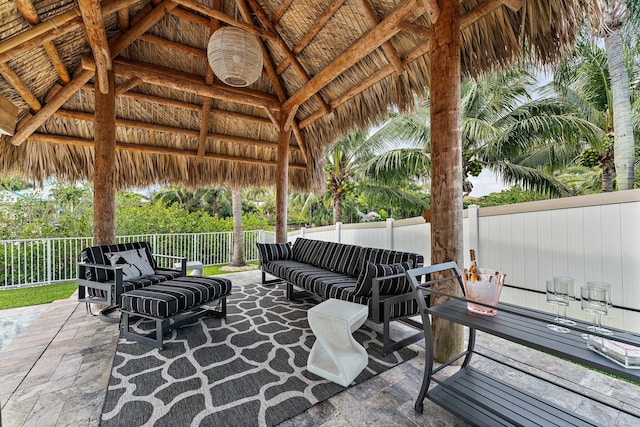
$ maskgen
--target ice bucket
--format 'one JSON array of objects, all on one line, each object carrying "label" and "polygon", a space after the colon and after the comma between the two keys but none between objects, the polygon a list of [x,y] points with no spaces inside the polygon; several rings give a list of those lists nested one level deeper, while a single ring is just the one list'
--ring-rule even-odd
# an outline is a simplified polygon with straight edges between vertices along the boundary
[{"label": "ice bucket", "polygon": [[[482,268],[475,272],[470,272],[466,269],[464,270],[463,281],[466,297],[469,300],[486,304],[497,307],[500,295],[506,276],[506,274],[500,272],[492,269]],[[467,302],[467,309],[472,312],[480,314],[493,316],[497,313],[497,309],[475,304],[472,302]]]}]

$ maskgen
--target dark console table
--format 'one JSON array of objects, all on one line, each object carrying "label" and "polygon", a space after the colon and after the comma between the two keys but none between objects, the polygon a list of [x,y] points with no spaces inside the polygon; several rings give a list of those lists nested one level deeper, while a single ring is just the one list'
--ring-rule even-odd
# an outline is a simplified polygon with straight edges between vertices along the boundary
[{"label": "dark console table", "polygon": [[[502,425],[569,425],[590,426],[598,424],[568,409],[521,389],[517,386],[500,380],[470,366],[472,355],[479,354],[500,363],[507,364],[475,349],[476,331],[480,331],[607,373],[629,380],[640,383],[640,370],[627,368],[589,349],[582,335],[590,332],[586,329],[589,324],[579,321],[569,334],[553,332],[546,325],[553,322],[555,315],[515,305],[500,303],[497,316],[486,316],[468,312],[465,299],[457,297],[443,304],[433,307],[428,306],[429,296],[440,292],[432,288],[434,284],[449,280],[457,281],[462,288],[461,272],[454,262],[412,270],[407,272],[421,307],[426,343],[426,362],[422,386],[415,405],[415,410],[422,413],[424,397],[428,398],[470,424],[491,426]],[[433,349],[430,315],[469,327],[469,340],[466,350],[434,370]],[[640,346],[640,335],[625,331],[612,329],[615,333],[614,340]],[[434,374],[462,358],[462,365],[459,371],[442,381],[435,378]],[[590,399],[594,397],[574,390],[570,391]],[[636,417],[640,416],[622,408],[614,407]],[[528,372],[527,374],[543,380],[543,378]],[[432,381],[438,385],[429,390]],[[598,400],[603,405],[612,406],[606,402]],[[515,366],[507,365],[514,369],[522,370]]]}]

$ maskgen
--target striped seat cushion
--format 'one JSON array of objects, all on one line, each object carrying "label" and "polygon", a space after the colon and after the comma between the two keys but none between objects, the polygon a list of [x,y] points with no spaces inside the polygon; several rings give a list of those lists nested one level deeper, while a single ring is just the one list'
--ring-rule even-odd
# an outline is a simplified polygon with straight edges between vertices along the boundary
[{"label": "striped seat cushion", "polygon": [[141,314],[159,318],[167,318],[195,307],[212,300],[228,295],[231,290],[231,281],[227,279],[214,277],[182,277],[162,283],[127,292],[122,295],[121,309],[129,312]]},{"label": "striped seat cushion", "polygon": [[297,270],[291,274],[291,283],[298,287],[309,291],[319,296],[324,299],[328,298],[329,292],[335,286],[350,286],[356,283],[356,279],[347,275],[342,274],[326,270],[319,267],[308,267],[310,268]]},{"label": "striped seat cushion", "polygon": [[308,269],[312,267],[307,264],[292,260],[278,260],[276,261],[272,261],[268,263],[261,266],[262,271],[266,272],[285,280],[292,283],[291,276],[295,271],[299,270]]},{"label": "striped seat cushion", "polygon": [[[180,277],[181,275],[180,271],[165,269],[156,269],[153,275],[142,277],[132,280],[123,282],[123,292],[127,292],[133,290],[143,288],[143,287],[157,284]],[[106,298],[106,291],[93,288],[87,288],[87,292],[91,297]],[[111,305],[118,305],[119,301],[107,301]],[[115,295],[115,289],[112,289],[112,295]]]}]

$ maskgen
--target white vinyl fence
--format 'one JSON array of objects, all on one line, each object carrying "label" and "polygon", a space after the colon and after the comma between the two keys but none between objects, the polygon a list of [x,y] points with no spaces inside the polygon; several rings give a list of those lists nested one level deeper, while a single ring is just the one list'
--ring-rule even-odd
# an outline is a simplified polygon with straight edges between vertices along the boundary
[{"label": "white vinyl fence", "polygon": [[[470,207],[465,213],[463,224],[464,264],[469,266],[469,249],[476,249],[479,266],[499,270],[507,274],[507,284],[511,286],[503,291],[502,300],[545,310],[551,310],[544,295],[545,281],[555,276],[574,276],[578,287],[588,281],[603,281],[611,284],[613,305],[629,310],[611,309],[604,323],[629,329],[640,329],[640,189],[619,192],[575,197],[486,208]],[[430,225],[421,217],[404,220],[356,224],[337,224],[333,226],[304,229],[288,234],[291,241],[300,236],[308,238],[415,252],[424,255],[426,264],[430,264]],[[570,306],[570,314],[584,318],[577,303]],[[520,292],[514,286],[531,292]]]},{"label": "white vinyl fence", "polygon": [[[19,240],[0,240],[0,287],[9,287],[40,284],[74,280],[77,276],[77,264],[80,260],[80,254],[83,249],[92,245],[93,237],[77,237],[75,238],[54,238]],[[119,236],[115,239],[118,243],[138,241],[149,241],[153,252],[160,254],[186,257],[190,260],[200,260],[206,265],[224,264],[230,263],[233,249],[233,232],[213,232],[208,233],[158,234]],[[246,231],[244,235],[245,259],[251,261],[259,259],[255,242],[274,242],[274,233],[262,231]],[[169,261],[160,260],[163,267],[173,267]]]}]

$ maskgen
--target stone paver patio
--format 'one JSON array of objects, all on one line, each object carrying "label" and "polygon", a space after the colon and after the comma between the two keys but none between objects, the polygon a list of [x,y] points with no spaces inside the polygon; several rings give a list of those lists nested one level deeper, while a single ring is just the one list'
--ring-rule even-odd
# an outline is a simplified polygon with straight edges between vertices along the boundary
[{"label": "stone paver patio", "polygon": [[[98,426],[119,332],[118,325],[105,323],[87,313],[84,304],[76,303],[76,295],[69,299],[34,308],[42,313],[0,352],[0,383],[1,425],[5,427],[24,426]],[[334,426],[437,426],[464,425],[464,423],[432,403],[425,401],[425,414],[415,414],[413,405],[421,384],[424,361],[424,341],[411,346],[419,353],[417,357],[323,402],[283,424],[289,426],[319,425]],[[564,402],[571,408],[609,426],[638,426],[640,420],[613,409],[596,405],[584,398],[578,398],[555,387],[552,383],[568,385],[572,389],[578,389],[640,414],[640,387],[598,373],[538,352],[482,334],[478,334],[478,346],[500,358],[510,358],[519,362],[524,370],[542,373],[552,384],[532,380],[520,373],[507,372],[492,362],[477,359],[474,363],[521,384],[531,391],[537,391],[555,401]],[[260,272],[250,271],[226,276],[235,282],[259,283]]]}]

